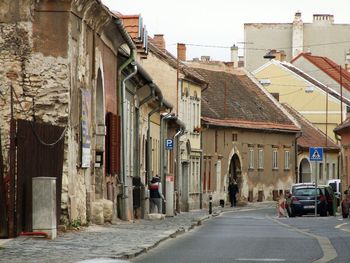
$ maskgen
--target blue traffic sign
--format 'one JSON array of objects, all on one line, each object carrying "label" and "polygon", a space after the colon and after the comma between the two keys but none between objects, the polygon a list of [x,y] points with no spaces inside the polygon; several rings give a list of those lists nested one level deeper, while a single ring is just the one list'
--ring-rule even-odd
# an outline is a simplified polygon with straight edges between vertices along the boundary
[{"label": "blue traffic sign", "polygon": [[166,150],[173,150],[173,145],[174,147],[173,143],[173,139],[165,139],[165,146]]},{"label": "blue traffic sign", "polygon": [[321,147],[310,147],[309,150],[309,155],[310,161],[323,161],[323,148]]}]

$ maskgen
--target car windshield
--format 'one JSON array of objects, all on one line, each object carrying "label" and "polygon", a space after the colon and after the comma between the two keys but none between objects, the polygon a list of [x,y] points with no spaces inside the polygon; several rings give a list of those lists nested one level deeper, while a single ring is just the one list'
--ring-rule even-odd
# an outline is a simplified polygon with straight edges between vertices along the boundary
[{"label": "car windshield", "polygon": [[[295,190],[295,195],[298,196],[315,196],[315,188],[300,188]],[[316,189],[318,190],[317,192],[319,196],[320,193],[320,189]]]}]

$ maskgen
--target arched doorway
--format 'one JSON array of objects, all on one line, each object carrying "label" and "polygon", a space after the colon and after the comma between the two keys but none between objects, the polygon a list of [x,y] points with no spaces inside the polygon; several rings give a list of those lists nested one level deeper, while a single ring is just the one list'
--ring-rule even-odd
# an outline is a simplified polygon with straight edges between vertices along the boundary
[{"label": "arched doorway", "polygon": [[[229,176],[227,184],[229,184],[230,181],[234,179],[237,183],[240,190],[241,189],[242,185],[241,166],[240,160],[237,154],[234,154],[231,159],[229,169]],[[240,192],[242,191],[238,191]],[[228,188],[228,185],[227,186]]]},{"label": "arched doorway", "polygon": [[305,159],[302,159],[299,165],[299,183],[307,182],[311,182],[311,166],[309,160],[307,158],[303,158]]}]

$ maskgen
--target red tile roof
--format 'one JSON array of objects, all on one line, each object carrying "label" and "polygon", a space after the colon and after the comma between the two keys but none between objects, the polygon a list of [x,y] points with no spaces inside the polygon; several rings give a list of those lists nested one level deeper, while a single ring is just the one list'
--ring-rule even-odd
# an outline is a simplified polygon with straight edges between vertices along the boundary
[{"label": "red tile roof", "polygon": [[301,53],[293,59],[292,58],[291,63],[295,62],[297,60],[301,57],[303,57],[321,70],[334,80],[335,80],[340,86],[341,82],[343,87],[350,91],[350,73],[339,65],[334,62],[330,59],[326,57],[319,56],[315,56],[310,53]]},{"label": "red tile roof", "polygon": [[239,73],[233,74],[221,71],[214,71],[198,68],[192,68],[204,77],[209,84],[208,88],[202,91],[202,120],[206,123],[217,126],[221,126],[274,131],[283,131],[296,132],[300,130],[281,108],[278,107],[278,102],[275,101],[266,93],[262,89],[248,74],[242,70]]},{"label": "red tile roof", "polygon": [[308,150],[311,147],[323,147],[327,151],[338,151],[340,150],[339,146],[321,131],[317,128],[310,122],[302,116],[299,112],[294,109],[289,105],[285,103],[282,104],[289,113],[298,121],[301,126],[302,136],[297,139],[298,147],[304,150]]},{"label": "red tile roof", "polygon": [[350,118],[348,117],[343,123],[337,126],[334,130],[335,133],[339,134],[343,133],[344,130],[345,132],[345,129],[350,127]]}]

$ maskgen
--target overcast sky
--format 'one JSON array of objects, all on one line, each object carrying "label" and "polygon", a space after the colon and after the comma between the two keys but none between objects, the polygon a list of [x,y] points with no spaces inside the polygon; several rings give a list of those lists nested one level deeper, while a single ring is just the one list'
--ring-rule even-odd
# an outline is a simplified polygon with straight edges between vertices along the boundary
[{"label": "overcast sky", "polygon": [[[244,37],[244,23],[263,23],[267,22],[282,23],[291,23],[294,17],[294,13],[299,10],[302,14],[302,21],[308,23],[312,22],[312,14],[333,14],[335,23],[345,23],[350,24],[350,0],[239,0],[241,1],[233,0],[101,0],[110,10],[117,11],[124,14],[141,14],[148,31],[149,36],[153,37],[153,34],[164,34],[166,42],[167,48],[171,53],[176,54],[176,43],[182,43],[200,45],[228,47],[235,44],[242,48]],[[230,57],[230,48],[203,47],[187,45],[187,60],[204,55],[208,55],[214,60],[220,60],[229,61]]]}]

